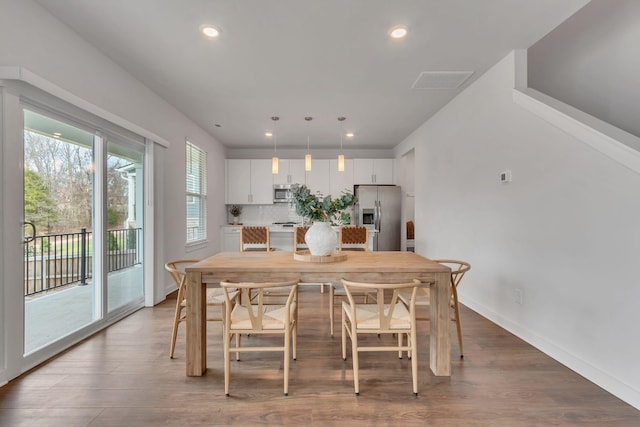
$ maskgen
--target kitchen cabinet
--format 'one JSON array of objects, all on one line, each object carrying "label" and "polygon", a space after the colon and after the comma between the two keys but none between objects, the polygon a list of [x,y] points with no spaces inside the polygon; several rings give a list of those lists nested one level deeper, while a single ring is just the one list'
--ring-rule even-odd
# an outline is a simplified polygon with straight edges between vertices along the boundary
[{"label": "kitchen cabinet", "polygon": [[226,167],[226,195],[225,200],[226,204],[273,204],[273,176],[271,170],[271,159],[227,159],[225,163]]},{"label": "kitchen cabinet", "polygon": [[272,230],[270,233],[270,246],[274,249],[280,251],[293,251],[293,234],[292,229],[287,231],[275,232]]},{"label": "kitchen cabinet", "polygon": [[240,159],[228,159],[225,161],[226,173],[226,187],[225,202],[228,204],[249,204],[248,197],[251,192],[251,183],[249,170],[250,168],[250,160]]},{"label": "kitchen cabinet", "polygon": [[333,198],[340,197],[346,189],[352,193],[354,189],[354,159],[345,159],[344,164],[345,167],[343,172],[338,172],[338,163],[337,159],[332,159],[330,162],[330,193]]},{"label": "kitchen cabinet", "polygon": [[312,170],[306,172],[306,186],[314,193],[320,192],[324,196],[331,194],[330,181],[330,160],[326,159],[312,159]]},{"label": "kitchen cabinet", "polygon": [[279,159],[279,173],[273,175],[273,184],[299,184],[304,185],[306,177],[305,178],[304,160],[300,159]]},{"label": "kitchen cabinet", "polygon": [[239,238],[240,227],[222,227],[221,252],[239,252],[240,236]]},{"label": "kitchen cabinet", "polygon": [[354,184],[359,185],[359,184],[390,185],[394,185],[394,171],[393,169],[394,159],[354,159]]}]

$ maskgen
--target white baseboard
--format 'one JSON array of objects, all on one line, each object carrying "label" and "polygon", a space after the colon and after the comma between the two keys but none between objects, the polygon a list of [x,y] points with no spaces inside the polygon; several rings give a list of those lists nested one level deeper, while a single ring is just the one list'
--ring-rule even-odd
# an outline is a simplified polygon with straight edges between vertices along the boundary
[{"label": "white baseboard", "polygon": [[506,318],[474,300],[466,299],[459,302],[523,340],[555,360],[632,406],[640,410],[640,392],[619,379],[599,369],[563,348],[532,331]]}]

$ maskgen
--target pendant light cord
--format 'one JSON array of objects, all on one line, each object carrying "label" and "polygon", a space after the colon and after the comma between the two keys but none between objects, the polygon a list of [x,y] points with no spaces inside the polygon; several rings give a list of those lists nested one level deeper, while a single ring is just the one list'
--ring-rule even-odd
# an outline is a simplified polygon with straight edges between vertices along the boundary
[{"label": "pendant light cord", "polygon": [[275,116],[272,117],[272,118],[274,125],[273,138],[274,136],[274,157],[277,152],[277,122],[279,119],[279,117]]}]

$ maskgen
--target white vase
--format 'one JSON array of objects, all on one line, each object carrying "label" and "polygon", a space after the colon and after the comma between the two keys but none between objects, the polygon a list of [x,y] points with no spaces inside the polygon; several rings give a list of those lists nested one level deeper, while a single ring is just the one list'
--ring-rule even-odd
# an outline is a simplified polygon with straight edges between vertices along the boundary
[{"label": "white vase", "polygon": [[338,241],[337,235],[331,226],[329,222],[314,222],[305,235],[305,241],[309,249],[311,255],[316,256],[327,256],[331,254],[335,251]]}]

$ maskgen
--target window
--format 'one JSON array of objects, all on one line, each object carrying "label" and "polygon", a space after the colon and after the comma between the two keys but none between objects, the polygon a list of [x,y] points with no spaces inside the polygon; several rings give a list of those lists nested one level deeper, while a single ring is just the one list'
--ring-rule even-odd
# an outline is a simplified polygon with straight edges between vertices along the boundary
[{"label": "window", "polygon": [[206,227],[207,220],[206,199],[206,152],[190,142],[186,140],[186,243],[188,244],[203,241],[207,238]]}]

